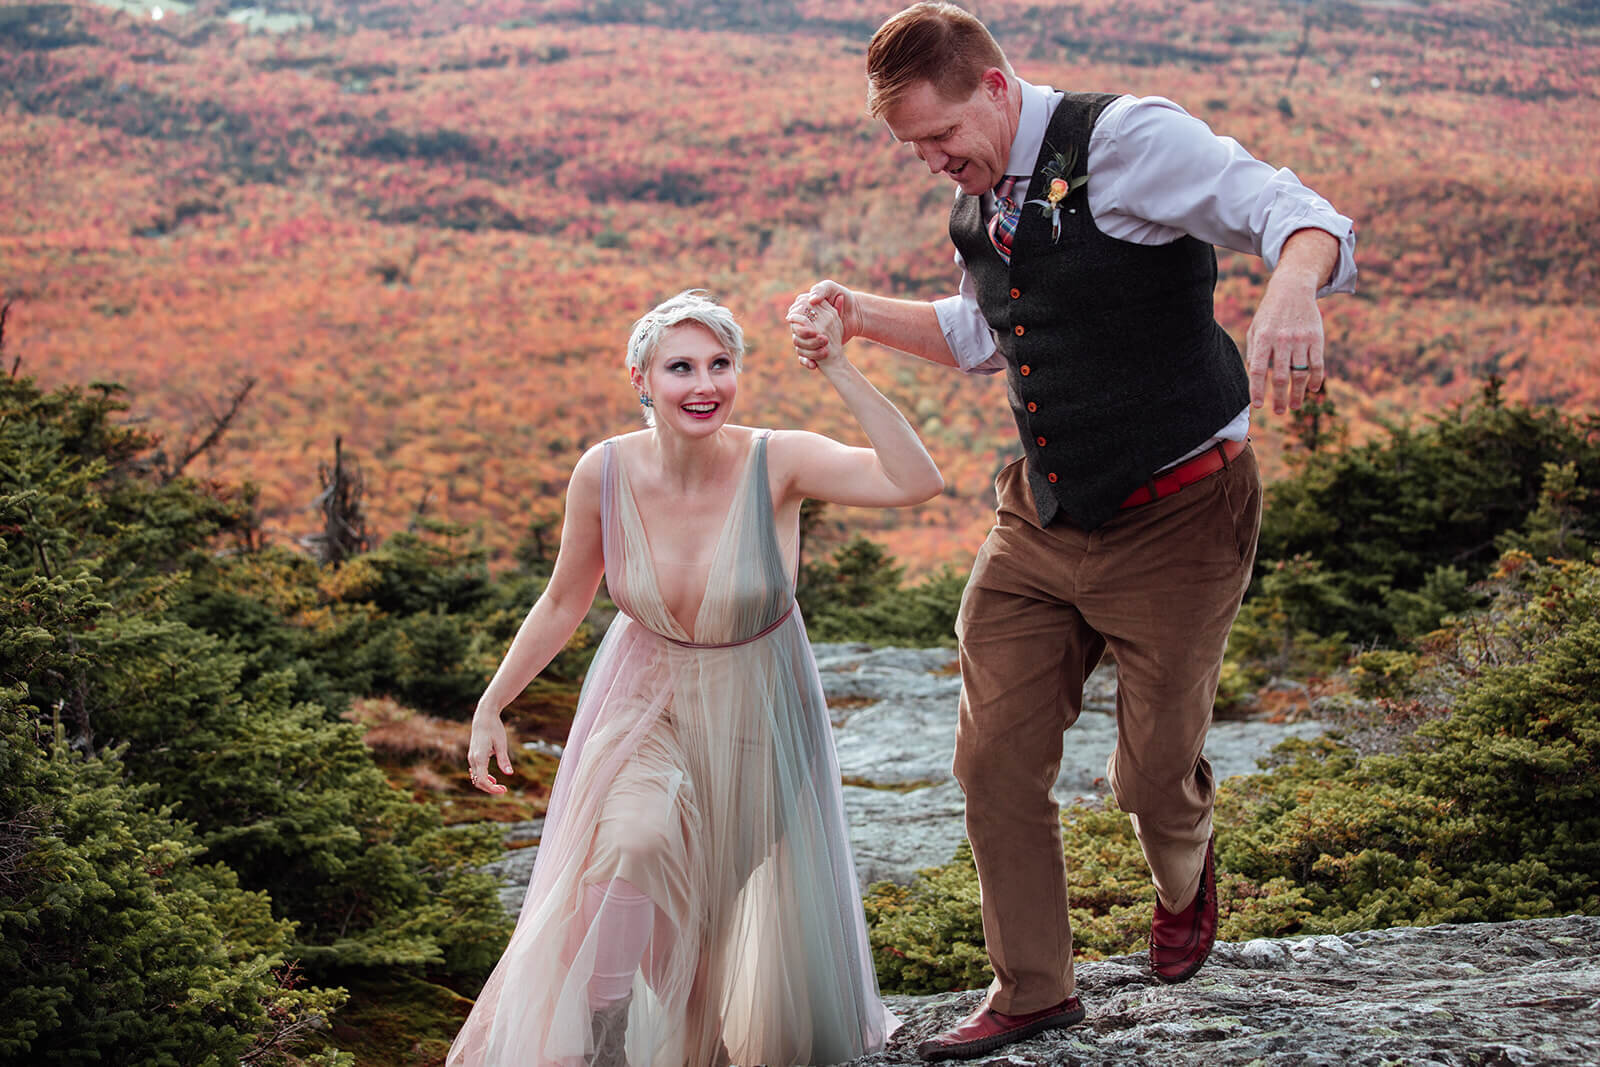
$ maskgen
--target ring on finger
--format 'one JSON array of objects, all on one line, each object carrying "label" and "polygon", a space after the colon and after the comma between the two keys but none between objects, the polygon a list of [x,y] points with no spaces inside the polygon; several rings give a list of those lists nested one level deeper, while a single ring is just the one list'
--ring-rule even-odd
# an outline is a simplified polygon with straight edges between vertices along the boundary
[{"label": "ring on finger", "polygon": [[1294,372],[1307,372],[1311,369],[1309,365],[1291,365],[1290,370]]}]

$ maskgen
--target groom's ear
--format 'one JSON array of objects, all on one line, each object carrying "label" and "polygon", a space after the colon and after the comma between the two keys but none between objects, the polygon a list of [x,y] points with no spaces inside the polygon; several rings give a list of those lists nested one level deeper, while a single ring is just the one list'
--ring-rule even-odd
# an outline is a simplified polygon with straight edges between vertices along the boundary
[{"label": "groom's ear", "polygon": [[1010,83],[1004,71],[996,67],[989,67],[980,76],[979,85],[990,99],[997,104],[1003,103],[1008,99],[1010,92]]}]

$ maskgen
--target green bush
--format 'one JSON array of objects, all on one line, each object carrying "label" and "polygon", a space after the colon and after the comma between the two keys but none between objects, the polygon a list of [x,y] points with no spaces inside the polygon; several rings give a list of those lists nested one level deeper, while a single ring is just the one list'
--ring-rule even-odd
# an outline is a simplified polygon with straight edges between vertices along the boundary
[{"label": "green bush", "polygon": [[1416,653],[1379,649],[1359,655],[1350,670],[1350,676],[1356,695],[1369,699],[1378,698],[1403,699],[1413,693],[1420,657]]},{"label": "green bush", "polygon": [[1330,586],[1297,622],[1298,627],[1326,637],[1342,632],[1361,643],[1387,643],[1429,632],[1442,616],[1458,612],[1473,603],[1465,584],[1485,578],[1504,547],[1581,557],[1595,544],[1584,531],[1600,529],[1600,440],[1600,415],[1577,416],[1503,403],[1492,379],[1480,399],[1431,419],[1422,427],[1393,426],[1385,436],[1353,449],[1312,452],[1294,476],[1268,487],[1258,554],[1257,578],[1264,578],[1285,560],[1313,560]]},{"label": "green bush", "polygon": [[1326,636],[1315,629],[1324,618],[1348,605],[1336,582],[1315,559],[1301,556],[1274,563],[1257,581],[1255,594],[1244,601],[1231,631],[1217,703],[1227,708],[1275,677],[1303,677],[1327,675],[1341,667],[1348,654],[1347,635],[1341,631]]},{"label": "green bush", "polygon": [[[270,1062],[343,999],[336,989],[296,988],[284,960],[301,961],[318,981],[395,968],[471,988],[497,959],[509,929],[490,877],[473,870],[500,849],[493,827],[445,829],[439,814],[388,785],[354,727],[314,698],[342,702],[408,670],[404,637],[418,656],[466,648],[432,620],[493,611],[496,600],[469,566],[414,582],[422,549],[396,548],[405,566],[359,557],[340,569],[322,568],[281,551],[214,556],[213,547],[247,519],[237,501],[221,490],[157,476],[149,439],[112,421],[123,406],[114,388],[41,393],[28,379],[0,378],[0,709],[8,764],[0,782],[0,912],[6,919],[7,1047],[29,1051],[25,1062]],[[333,671],[341,646],[353,653],[348,673]],[[373,654],[397,646],[398,659]]]},{"label": "green bush", "polygon": [[877,544],[858,536],[837,550],[830,561],[804,563],[796,598],[813,641],[860,641],[874,644],[917,647],[954,645],[954,624],[968,575],[948,566],[909,587],[902,585],[903,569]]},{"label": "green bush", "polygon": [[342,989],[298,988],[287,964],[295,924],[274,917],[266,893],[244,890],[226,865],[197,863],[204,849],[191,830],[154,805],[154,787],[127,784],[114,752],[98,759],[74,753],[59,735],[41,744],[14,698],[0,699],[0,981],[0,1058],[12,1063],[63,1064],[94,1060],[112,1064],[226,1064],[250,1054],[254,1062],[281,1063],[296,1041],[327,1025],[327,1017],[345,1000]]},{"label": "green bush", "polygon": [[910,887],[880,881],[869,888],[863,901],[870,930],[870,944],[882,989],[886,992],[919,995],[953,989],[980,988],[993,978],[984,948],[978,884],[969,844],[963,842],[950,864],[921,871]]}]

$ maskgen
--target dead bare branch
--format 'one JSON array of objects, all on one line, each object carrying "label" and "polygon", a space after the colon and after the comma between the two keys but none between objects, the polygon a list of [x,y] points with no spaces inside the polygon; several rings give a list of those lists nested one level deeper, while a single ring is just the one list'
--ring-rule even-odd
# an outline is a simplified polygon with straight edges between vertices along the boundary
[{"label": "dead bare branch", "polygon": [[163,457],[158,461],[162,483],[167,483],[181,476],[188,465],[219,442],[238,413],[257,381],[254,377],[246,376],[229,398],[226,409],[220,414],[210,412],[211,426],[200,442],[190,445],[187,437],[181,455],[175,463],[168,464]]}]

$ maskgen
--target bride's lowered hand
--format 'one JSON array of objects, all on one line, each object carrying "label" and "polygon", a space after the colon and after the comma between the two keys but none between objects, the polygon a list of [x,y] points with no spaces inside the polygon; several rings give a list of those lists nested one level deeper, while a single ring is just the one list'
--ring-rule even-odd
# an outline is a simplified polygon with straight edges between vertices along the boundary
[{"label": "bride's lowered hand", "polygon": [[508,776],[513,773],[509,752],[508,737],[498,709],[481,700],[472,719],[468,753],[469,779],[475,787],[487,793],[498,795],[506,792],[508,787],[497,782],[488,769],[492,758],[501,772]]}]

